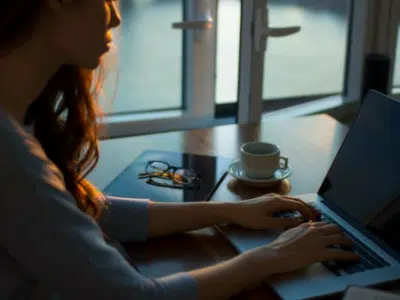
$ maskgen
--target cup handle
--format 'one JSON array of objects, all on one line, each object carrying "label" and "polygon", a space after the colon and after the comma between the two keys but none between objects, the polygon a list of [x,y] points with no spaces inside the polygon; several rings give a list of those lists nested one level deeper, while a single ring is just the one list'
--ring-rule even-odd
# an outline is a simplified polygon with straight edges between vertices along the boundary
[{"label": "cup handle", "polygon": [[[280,159],[280,169],[287,169],[289,166],[289,159],[286,157],[281,156]],[[283,164],[281,163],[282,161],[283,163]]]}]

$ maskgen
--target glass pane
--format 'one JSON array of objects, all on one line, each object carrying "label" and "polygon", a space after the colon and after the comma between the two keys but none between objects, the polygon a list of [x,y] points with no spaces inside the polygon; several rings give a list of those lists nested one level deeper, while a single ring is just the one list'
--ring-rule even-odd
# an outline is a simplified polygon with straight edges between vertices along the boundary
[{"label": "glass pane", "polygon": [[[144,111],[150,111],[173,108],[178,108],[182,106],[182,75],[183,31],[172,29],[172,23],[183,21],[183,5],[181,0],[158,1],[144,0],[122,0],[119,4],[122,18],[122,24],[118,31],[113,34],[121,37],[117,47],[118,71],[119,75],[117,93],[112,102],[106,101],[102,105],[105,113],[122,113]],[[115,76],[111,76],[106,82],[105,86],[107,98],[115,89]]]},{"label": "glass pane", "polygon": [[241,14],[241,0],[220,0],[219,2],[217,22],[217,47],[216,100],[217,105],[218,104],[237,102],[238,82],[239,56],[240,38]]},{"label": "glass pane", "polygon": [[320,0],[316,1],[302,0],[269,0],[270,20],[270,26],[275,27],[299,25],[303,28],[298,34],[281,38],[269,38],[268,47],[265,58],[265,64],[263,94],[264,99],[272,99],[342,93],[344,88],[345,70],[347,54],[348,35],[350,20],[350,0]]},{"label": "glass pane", "polygon": [[393,86],[394,88],[399,89],[400,87],[400,25],[398,28],[397,42],[396,55],[396,60],[394,65],[394,69]]}]

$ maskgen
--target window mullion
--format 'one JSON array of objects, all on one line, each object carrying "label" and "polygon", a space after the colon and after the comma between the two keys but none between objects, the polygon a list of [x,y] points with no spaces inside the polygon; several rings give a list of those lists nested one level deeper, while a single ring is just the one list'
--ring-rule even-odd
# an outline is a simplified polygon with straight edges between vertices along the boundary
[{"label": "window mullion", "polygon": [[240,50],[238,105],[238,123],[242,124],[259,122],[261,120],[262,110],[262,92],[264,65],[265,50],[261,49],[256,49],[255,45],[254,34],[255,18],[257,10],[264,13],[266,12],[267,0],[242,0],[242,16]]},{"label": "window mullion", "polygon": [[398,21],[396,16],[397,12],[395,10],[397,5],[395,0],[376,0],[375,7],[376,32],[376,36],[374,42],[374,52],[379,54],[383,54],[387,56],[391,61],[389,73],[388,84],[388,90],[391,91],[393,86],[393,79],[395,58],[395,50],[397,42],[397,21]]},{"label": "window mullion", "polygon": [[347,75],[345,85],[345,93],[344,98],[345,102],[357,101],[361,100],[364,77],[364,64],[366,55],[372,50],[375,33],[374,18],[374,0],[353,0],[351,2],[352,8],[350,28],[348,52],[347,67]]},{"label": "window mullion", "polygon": [[187,80],[185,98],[185,106],[189,115],[198,118],[213,119],[215,114],[215,92],[216,48],[216,43],[217,9],[218,1],[212,0],[198,0],[194,1],[188,0],[184,0],[188,3],[186,6],[187,12],[191,20],[200,20],[209,17],[213,19],[213,25],[211,29],[188,30],[186,41],[186,46],[187,64],[184,76],[187,76]]}]

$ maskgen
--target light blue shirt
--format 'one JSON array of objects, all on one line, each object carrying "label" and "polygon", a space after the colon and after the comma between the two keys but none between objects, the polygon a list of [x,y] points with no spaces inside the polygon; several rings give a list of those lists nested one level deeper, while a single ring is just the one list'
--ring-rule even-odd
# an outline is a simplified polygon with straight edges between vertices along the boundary
[{"label": "light blue shirt", "polygon": [[185,272],[157,279],[146,278],[140,274],[126,261],[121,253],[105,241],[101,229],[111,238],[120,241],[143,241],[147,240],[148,224],[148,201],[108,197],[109,209],[105,211],[99,224],[79,210],[73,197],[65,188],[62,174],[52,162],[48,159],[38,141],[8,116],[0,112],[0,181],[1,185],[0,228],[0,299],[5,300],[55,300],[86,300],[90,299],[105,300],[176,299],[198,299],[198,285],[195,279]]}]

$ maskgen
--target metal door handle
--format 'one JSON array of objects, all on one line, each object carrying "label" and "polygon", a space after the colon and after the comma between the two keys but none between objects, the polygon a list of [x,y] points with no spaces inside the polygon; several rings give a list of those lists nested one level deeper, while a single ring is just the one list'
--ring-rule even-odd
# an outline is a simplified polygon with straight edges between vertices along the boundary
[{"label": "metal door handle", "polygon": [[272,28],[268,28],[267,32],[266,33],[268,37],[283,37],[291,35],[297,33],[301,30],[301,27],[299,26],[293,26],[291,27],[284,27]]},{"label": "metal door handle", "polygon": [[210,16],[203,16],[205,17],[199,20],[191,21],[176,22],[172,24],[172,28],[177,29],[187,30],[190,29],[205,29],[203,30],[211,29],[213,28],[214,22],[213,18]]},{"label": "metal door handle", "polygon": [[301,30],[301,26],[294,26],[273,28],[269,27],[269,9],[262,9],[260,8],[256,10],[254,30],[254,34],[255,52],[262,52],[266,50],[266,46],[268,37],[285,37],[297,33]]}]

